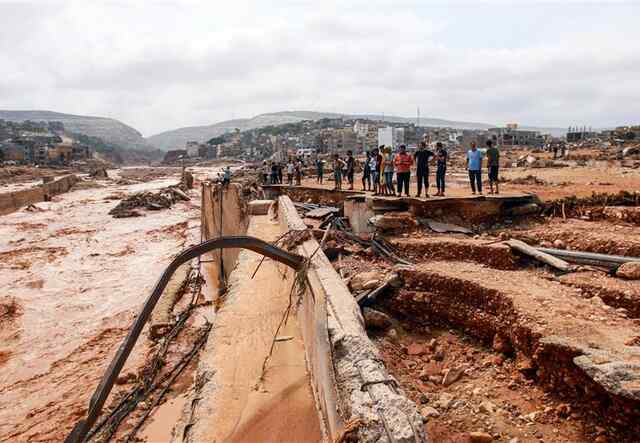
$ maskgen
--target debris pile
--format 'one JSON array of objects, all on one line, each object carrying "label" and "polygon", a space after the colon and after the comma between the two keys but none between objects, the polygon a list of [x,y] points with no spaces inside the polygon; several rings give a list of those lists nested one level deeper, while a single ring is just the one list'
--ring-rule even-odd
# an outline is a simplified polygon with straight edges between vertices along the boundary
[{"label": "debris pile", "polygon": [[191,200],[186,193],[187,187],[181,183],[177,185],[167,187],[155,192],[151,191],[142,192],[134,194],[124,199],[108,213],[115,218],[137,217],[144,215],[136,210],[136,208],[144,208],[150,210],[158,210],[170,208],[175,203],[179,201],[186,201]]},{"label": "debris pile", "polygon": [[560,199],[545,203],[542,214],[548,216],[577,217],[590,219],[605,218],[605,209],[609,206],[640,206],[640,192],[633,192],[621,191],[617,194],[603,193],[594,193],[589,197],[584,197],[580,198],[573,196]]},{"label": "debris pile", "polygon": [[89,176],[90,177],[97,179],[105,179],[109,178],[107,171],[104,167],[98,167],[100,168],[93,169],[90,171]]},{"label": "debris pile", "polygon": [[549,183],[548,182],[539,178],[534,175],[528,175],[525,177],[520,177],[510,180],[507,181],[512,184],[523,185],[546,185]]},{"label": "debris pile", "polygon": [[10,321],[16,317],[22,314],[22,309],[17,300],[13,297],[8,297],[6,296],[0,299],[0,325],[6,321]]}]

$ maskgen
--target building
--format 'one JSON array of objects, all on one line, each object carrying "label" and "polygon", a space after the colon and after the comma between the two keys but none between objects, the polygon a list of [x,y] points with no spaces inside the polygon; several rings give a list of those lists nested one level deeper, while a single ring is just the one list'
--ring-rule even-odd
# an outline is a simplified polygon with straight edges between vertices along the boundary
[{"label": "building", "polygon": [[184,148],[180,150],[171,150],[167,151],[164,157],[163,162],[166,163],[170,163],[183,159],[187,157],[187,152]]},{"label": "building", "polygon": [[581,127],[569,127],[566,136],[567,142],[576,142],[585,140],[589,140],[597,137],[597,133],[589,128],[585,127],[579,128]]},{"label": "building", "polygon": [[544,137],[537,131],[517,129],[517,124],[510,124],[511,127],[497,128],[492,128],[488,130],[489,138],[496,141],[499,146],[522,146],[541,147],[544,145],[545,141]]},{"label": "building", "polygon": [[59,143],[52,147],[47,150],[47,156],[46,163],[63,164],[68,164],[72,161],[73,149],[72,144],[68,143]]},{"label": "building", "polygon": [[393,146],[394,139],[393,134],[393,129],[395,128],[390,127],[378,128],[378,147],[383,145],[388,146]]},{"label": "building", "polygon": [[394,127],[386,126],[388,127],[378,128],[378,146],[382,145],[389,146],[396,148],[400,145],[405,143],[405,132],[404,128],[398,127]]},{"label": "building", "polygon": [[21,163],[25,161],[25,147],[19,144],[9,141],[0,143],[0,151],[2,151],[3,157],[3,161],[12,161]]},{"label": "building", "polygon": [[623,140],[633,140],[635,141],[640,140],[640,125],[636,125],[632,126],[624,126],[616,127],[613,133],[614,137]]},{"label": "building", "polygon": [[83,160],[87,159],[91,157],[91,151],[89,147],[85,145],[77,143],[72,144],[72,158],[74,161]]}]

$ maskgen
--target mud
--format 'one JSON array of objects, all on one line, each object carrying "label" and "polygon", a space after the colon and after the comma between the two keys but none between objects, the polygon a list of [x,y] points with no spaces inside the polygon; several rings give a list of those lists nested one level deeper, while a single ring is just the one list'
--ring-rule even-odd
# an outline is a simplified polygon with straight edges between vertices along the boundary
[{"label": "mud", "polygon": [[539,243],[546,242],[550,246],[559,239],[569,249],[607,254],[620,255],[634,257],[640,257],[640,238],[638,234],[638,227],[624,223],[605,221],[589,221],[577,219],[569,219],[555,218],[550,220],[524,224],[501,230],[511,237],[523,240],[528,243]]},{"label": "mud", "polygon": [[591,303],[565,290],[559,285],[529,275],[496,271],[490,273],[458,263],[454,266],[461,274],[451,271],[451,264],[436,263],[421,265],[417,271],[401,271],[407,289],[401,290],[386,307],[413,318],[418,315],[429,323],[453,325],[489,344],[500,341],[507,354],[513,356],[536,382],[559,395],[590,405],[595,423],[605,416],[621,438],[638,432],[638,398],[637,386],[640,368],[637,364],[640,354],[625,344],[640,333],[638,325],[610,311],[607,306]]},{"label": "mud", "polygon": [[440,260],[467,261],[502,270],[512,270],[517,268],[517,259],[512,253],[508,246],[490,241],[482,242],[463,237],[435,236],[422,233],[418,233],[414,235],[398,238],[392,237],[386,238],[403,256],[417,262],[427,260]]},{"label": "mud", "polygon": [[[21,314],[13,317],[7,337],[3,322],[0,350],[0,441],[62,441],[71,427],[86,409],[89,397],[140,307],[166,264],[185,244],[184,233],[197,223],[198,211],[197,205],[178,203],[158,216],[141,217],[134,222],[113,219],[108,214],[114,202],[104,200],[112,193],[126,194],[162,188],[178,181],[178,175],[134,185],[118,185],[111,181],[103,188],[72,191],[55,197],[49,202],[39,202],[37,212],[23,209],[0,218],[0,285],[4,290],[3,295],[14,300]],[[147,343],[141,339],[124,371],[133,372],[145,361]]]}]

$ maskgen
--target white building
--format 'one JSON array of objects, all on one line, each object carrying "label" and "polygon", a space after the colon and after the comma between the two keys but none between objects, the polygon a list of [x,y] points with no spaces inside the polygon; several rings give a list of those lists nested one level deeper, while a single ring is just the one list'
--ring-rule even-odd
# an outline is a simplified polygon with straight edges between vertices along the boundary
[{"label": "white building", "polygon": [[393,135],[394,147],[398,147],[400,145],[404,144],[405,140],[405,132],[404,128],[393,128]]},{"label": "white building", "polygon": [[188,157],[198,157],[199,153],[198,151],[200,146],[200,143],[196,141],[188,141],[186,144],[186,149]]},{"label": "white building", "polygon": [[369,127],[369,125],[360,121],[356,121],[353,128],[354,131],[358,137],[366,137]]},{"label": "white building", "polygon": [[393,148],[397,148],[399,145],[404,144],[405,136],[404,132],[404,128],[385,127],[378,129],[378,145],[392,146]]}]

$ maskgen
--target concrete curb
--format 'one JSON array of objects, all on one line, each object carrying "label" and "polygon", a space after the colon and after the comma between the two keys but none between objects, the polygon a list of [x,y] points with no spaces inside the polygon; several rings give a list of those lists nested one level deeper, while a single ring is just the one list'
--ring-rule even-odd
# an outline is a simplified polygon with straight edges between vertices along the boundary
[{"label": "concrete curb", "polygon": [[[316,359],[323,353],[312,355],[317,341],[322,346],[322,336],[316,335],[314,344],[305,337],[305,350],[314,382],[314,392],[324,419],[335,417],[333,423],[326,423],[330,435],[334,440],[339,434],[342,423],[360,423],[357,433],[359,442],[427,442],[422,419],[414,403],[407,398],[394,379],[387,371],[376,347],[367,336],[360,310],[352,295],[323,252],[317,250],[319,244],[313,237],[298,247],[298,252],[307,257],[313,256],[309,272],[309,291],[315,301],[326,299],[326,329],[330,346],[332,369],[329,363],[329,375],[317,372],[325,363]],[[278,200],[278,216],[284,230],[305,230],[306,226],[298,214],[289,196],[280,196]],[[315,329],[321,332],[324,319],[315,318],[321,325]],[[330,396],[337,387],[337,404]],[[335,381],[335,389],[330,385]]]},{"label": "concrete curb", "polygon": [[50,182],[39,185],[23,190],[5,193],[0,193],[0,215],[5,215],[19,210],[21,207],[48,200],[52,196],[68,192],[79,179],[74,175],[67,175]]}]

